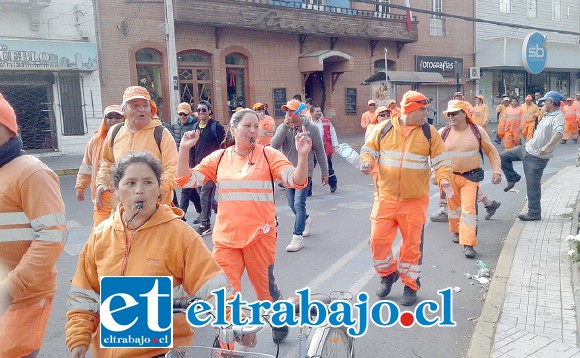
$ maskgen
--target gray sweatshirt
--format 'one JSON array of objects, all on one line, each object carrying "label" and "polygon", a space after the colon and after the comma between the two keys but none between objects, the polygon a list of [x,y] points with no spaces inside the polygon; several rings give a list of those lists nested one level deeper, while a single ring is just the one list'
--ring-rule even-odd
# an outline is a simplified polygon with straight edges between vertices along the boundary
[{"label": "gray sweatshirt", "polygon": [[297,128],[288,127],[283,123],[278,126],[274,135],[271,140],[270,145],[284,154],[293,165],[296,166],[298,161],[298,154],[295,145],[295,136],[297,131],[301,131],[302,126],[305,126],[307,131],[309,131],[309,136],[312,140],[312,148],[308,157],[308,176],[312,177],[314,166],[314,155],[316,155],[316,159],[321,169],[322,176],[328,176],[328,166],[324,146],[318,128],[305,117],[302,117],[303,123]]}]

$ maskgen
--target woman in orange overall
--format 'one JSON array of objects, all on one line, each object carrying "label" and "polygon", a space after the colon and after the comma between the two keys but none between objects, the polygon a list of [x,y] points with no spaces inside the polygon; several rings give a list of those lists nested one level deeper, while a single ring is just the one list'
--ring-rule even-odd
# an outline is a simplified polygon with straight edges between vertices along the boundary
[{"label": "woman in orange overall", "polygon": [[521,123],[524,119],[522,108],[520,107],[517,99],[513,98],[511,101],[510,106],[505,109],[504,115],[504,119],[501,124],[504,132],[504,146],[506,150],[513,148],[516,146],[520,145],[520,140],[521,130],[520,132]]},{"label": "woman in orange overall", "polygon": [[[236,143],[224,150],[217,150],[205,158],[192,169],[188,164],[189,148],[193,147],[199,138],[199,131],[186,132],[181,142],[176,175],[176,182],[179,187],[193,187],[200,186],[211,180],[217,183],[217,200],[220,209],[217,214],[212,237],[214,247],[213,256],[224,271],[236,292],[241,292],[241,276],[246,269],[258,300],[277,301],[281,296],[273,274],[277,237],[273,181],[277,179],[283,182],[286,187],[300,189],[305,188],[308,182],[308,157],[313,143],[304,129],[296,135],[295,143],[298,154],[298,163],[296,169],[282,153],[270,147],[255,143],[259,130],[258,115],[253,110],[244,109],[235,113],[230,120],[230,130]],[[273,342],[282,342],[288,334],[288,327],[273,328]]]}]

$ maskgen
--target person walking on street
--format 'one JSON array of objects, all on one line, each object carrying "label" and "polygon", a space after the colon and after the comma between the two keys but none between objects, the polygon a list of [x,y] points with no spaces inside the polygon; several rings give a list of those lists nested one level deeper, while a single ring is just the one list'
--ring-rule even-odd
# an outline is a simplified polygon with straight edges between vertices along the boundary
[{"label": "person walking on street", "polygon": [[270,145],[271,139],[274,133],[275,125],[275,120],[270,116],[265,113],[268,105],[258,102],[251,107],[258,114],[259,120],[259,129],[258,136],[256,140],[257,143],[263,145]]},{"label": "person walking on street", "polygon": [[112,192],[105,192],[103,198],[101,207],[96,204],[96,180],[102,158],[103,147],[108,131],[112,126],[125,120],[124,112],[119,105],[112,105],[105,108],[102,121],[98,129],[89,140],[85,148],[84,156],[78,171],[75,188],[76,192],[76,197],[78,201],[84,201],[86,188],[90,187],[91,198],[94,207],[93,212],[93,228],[109,217],[112,211],[110,198],[112,197]]},{"label": "person walking on street", "polygon": [[[403,97],[401,104],[402,113],[393,115],[390,120],[380,122],[361,150],[361,172],[367,175],[371,173],[378,158],[378,189],[371,214],[371,236],[370,245],[375,270],[381,277],[376,293],[378,297],[383,298],[388,296],[394,283],[401,277],[405,286],[401,304],[409,306],[415,303],[420,285],[424,228],[429,200],[430,163],[436,174],[437,183],[450,199],[453,195],[451,162],[445,150],[445,146],[440,136],[435,128],[426,123],[428,100],[423,94],[415,91],[407,91]],[[393,256],[392,247],[399,227],[401,231],[402,240],[399,261]]]},{"label": "person walking on street", "polygon": [[573,101],[573,105],[580,110],[580,93],[576,93],[575,96],[575,100]]},{"label": "person walking on street", "polygon": [[18,131],[17,119],[14,109],[0,93],[0,177],[2,181],[0,188],[0,267],[2,271],[0,275],[0,357],[36,357],[41,347],[56,290],[56,263],[64,248],[68,233],[65,215],[65,210],[57,175],[36,157],[24,154],[22,141]]},{"label": "person walking on street", "polygon": [[[332,156],[334,152],[334,148],[339,145],[335,129],[330,120],[323,118],[323,114],[321,108],[313,104],[310,109],[311,115],[310,122],[316,125],[322,137],[326,155],[328,167],[330,191],[333,193],[337,190],[337,179],[332,164]],[[309,180],[309,191],[308,196],[311,196],[312,190],[312,180]],[[315,165],[316,167],[316,160]]]},{"label": "person walking on street", "polygon": [[522,161],[524,172],[526,179],[528,202],[528,213],[519,215],[518,218],[523,221],[532,221],[541,220],[541,179],[545,168],[549,160],[553,155],[553,151],[556,145],[563,137],[565,119],[563,114],[560,109],[560,103],[564,97],[556,91],[550,91],[540,100],[544,101],[545,114],[543,119],[539,123],[534,133],[533,138],[524,145],[517,146],[500,154],[501,160],[501,166],[507,181],[507,186],[503,189],[506,192],[512,189],[516,183],[520,181],[521,177],[513,168],[513,161]]},{"label": "person walking on street", "polygon": [[506,150],[508,150],[516,146],[520,145],[520,141],[521,133],[520,129],[524,120],[524,114],[522,109],[519,105],[517,98],[512,98],[511,101],[510,106],[505,109],[503,120],[500,125],[502,126],[504,133],[504,146]]},{"label": "person walking on street", "polygon": [[565,121],[564,135],[562,139],[562,144],[566,144],[571,134],[574,143],[578,143],[578,122],[580,119],[580,113],[578,107],[574,106],[573,102],[571,98],[566,98],[566,104],[563,108],[563,112]]},{"label": "person walking on street", "polygon": [[[298,132],[294,138],[297,158],[296,168],[277,150],[255,143],[259,130],[259,122],[258,115],[250,109],[243,109],[232,116],[230,123],[230,130],[235,138],[235,144],[227,149],[214,152],[203,159],[200,164],[190,169],[188,165],[187,149],[193,147],[199,138],[198,131],[187,132],[182,142],[177,170],[177,182],[180,187],[190,187],[199,186],[210,180],[217,182],[219,208],[212,237],[214,246],[213,253],[214,257],[223,270],[237,293],[241,291],[241,280],[243,272],[247,270],[250,281],[259,300],[277,301],[281,296],[280,291],[275,283],[273,271],[275,261],[277,236],[274,195],[274,180],[279,179],[289,188],[301,189],[307,186],[308,158],[312,143],[304,128]],[[273,339],[277,342],[282,341],[288,333],[287,326],[273,331]]]},{"label": "person walking on street", "polygon": [[[181,140],[186,132],[194,129],[198,123],[197,118],[193,114],[191,104],[183,102],[178,105],[177,112],[178,120],[172,126],[172,131],[178,150],[179,150]],[[193,203],[197,214],[197,217],[193,220],[192,224],[196,225],[201,223],[201,215],[202,209],[200,196],[197,190],[193,188],[182,188],[178,207],[183,211],[184,215],[182,220],[186,221],[185,215],[188,210],[190,201]]]},{"label": "person walking on street", "polygon": [[540,111],[538,107],[532,100],[532,96],[528,95],[525,99],[525,103],[521,106],[523,113],[524,119],[522,123],[523,127],[522,133],[527,142],[529,140],[533,137],[533,133],[538,122],[539,113]]},{"label": "person walking on street", "polygon": [[487,131],[487,128],[489,120],[489,110],[488,106],[484,102],[484,96],[478,95],[475,98],[475,104],[476,104],[473,108],[474,112],[473,113],[473,122],[478,125],[482,127]]},{"label": "person walking on street", "polygon": [[508,97],[503,97],[502,101],[496,108],[496,112],[498,124],[497,134],[496,135],[495,141],[497,144],[501,144],[504,137],[505,132],[504,131],[503,121],[504,121],[505,112],[510,103],[510,98]]},{"label": "person walking on street", "polygon": [[[200,163],[206,157],[215,151],[219,149],[226,136],[224,127],[216,120],[212,116],[212,105],[207,101],[203,100],[199,102],[196,110],[199,121],[194,125],[193,130],[199,130],[199,138],[193,147],[187,149],[190,151],[189,156],[189,167],[193,168]],[[212,208],[217,214],[218,205],[214,202],[215,190],[215,183],[210,180],[197,187],[201,202],[201,225],[195,230],[202,236],[208,235],[212,232],[211,221],[211,214]]]},{"label": "person walking on street", "polygon": [[452,100],[448,103],[448,107],[444,112],[449,121],[448,125],[439,130],[452,163],[453,173],[452,187],[455,195],[447,201],[449,217],[449,229],[452,234],[452,241],[463,246],[463,253],[468,259],[477,256],[474,247],[478,245],[477,238],[477,204],[479,184],[484,175],[482,167],[483,152],[489,158],[493,171],[492,184],[501,184],[501,171],[499,154],[490,139],[487,133],[482,127],[475,124],[468,110],[468,102]]},{"label": "person walking on street", "polygon": [[[303,126],[309,134],[312,141],[311,150],[308,157],[308,177],[312,178],[315,157],[320,165],[322,184],[327,185],[329,181],[327,164],[325,151],[323,143],[317,127],[299,113],[297,113],[300,106],[300,102],[296,100],[292,100],[280,108],[286,112],[284,123],[278,126],[271,142],[272,147],[281,151],[294,166],[298,165],[298,149],[295,144],[295,137]],[[291,188],[287,187],[285,191],[288,205],[295,215],[295,220],[292,239],[286,249],[289,252],[293,252],[298,251],[304,247],[304,237],[309,237],[312,223],[311,217],[307,213],[306,204],[308,188],[301,189]]]},{"label": "person walking on street", "polygon": [[375,111],[377,107],[376,102],[375,100],[368,100],[367,105],[368,110],[362,114],[361,119],[361,127],[366,129],[367,128],[369,124],[371,124],[375,115]]},{"label": "person walking on street", "polygon": [[139,86],[131,86],[125,90],[121,107],[125,113],[126,121],[115,125],[108,131],[103,147],[102,162],[97,175],[96,201],[98,206],[103,205],[103,196],[105,192],[113,192],[111,169],[116,162],[129,153],[139,151],[147,151],[162,161],[163,171],[161,186],[161,203],[171,205],[175,185],[174,180],[177,157],[177,149],[173,136],[168,129],[163,126],[159,119],[154,119],[156,115],[156,108],[147,89]]},{"label": "person walking on street", "polygon": [[427,120],[428,118],[428,122],[431,126],[434,122],[437,114],[437,112],[434,106],[433,105],[433,100],[431,97],[429,100],[428,115]]}]

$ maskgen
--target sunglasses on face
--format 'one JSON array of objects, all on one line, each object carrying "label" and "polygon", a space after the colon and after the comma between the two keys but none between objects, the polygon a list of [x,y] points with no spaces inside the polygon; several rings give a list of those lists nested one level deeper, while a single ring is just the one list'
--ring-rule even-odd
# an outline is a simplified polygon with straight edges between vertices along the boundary
[{"label": "sunglasses on face", "polygon": [[383,113],[379,114],[379,117],[386,117],[387,115],[387,113]]},{"label": "sunglasses on face", "polygon": [[447,115],[449,117],[453,117],[458,115],[463,111],[456,111],[454,112],[448,112]]},{"label": "sunglasses on face", "polygon": [[265,108],[261,107],[263,108],[257,108],[256,111],[261,111],[259,112],[264,111],[265,111]]},{"label": "sunglasses on face", "polygon": [[425,105],[429,104],[429,101],[427,100],[423,100],[419,101],[411,101],[411,102],[420,104]]},{"label": "sunglasses on face", "polygon": [[178,116],[182,116],[181,117],[185,116],[189,116],[189,114],[187,113],[178,113]]},{"label": "sunglasses on face", "polygon": [[369,104],[369,106],[376,106],[376,104]]},{"label": "sunglasses on face", "polygon": [[123,115],[119,113],[110,113],[106,115],[106,118],[109,119],[122,119],[123,117]]},{"label": "sunglasses on face", "polygon": [[208,112],[208,109],[206,108],[198,108],[197,107],[196,112],[200,113],[199,112],[205,113]]}]

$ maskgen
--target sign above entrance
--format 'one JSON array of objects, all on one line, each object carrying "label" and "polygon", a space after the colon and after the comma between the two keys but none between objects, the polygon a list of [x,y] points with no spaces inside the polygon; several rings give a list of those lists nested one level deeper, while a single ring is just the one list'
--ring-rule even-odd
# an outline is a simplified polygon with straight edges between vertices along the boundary
[{"label": "sign above entrance", "polygon": [[546,37],[539,32],[531,32],[525,38],[522,47],[522,60],[524,68],[531,74],[539,74],[544,70],[547,58]]},{"label": "sign above entrance", "polygon": [[463,59],[461,58],[446,57],[430,56],[416,56],[416,72],[434,72],[439,73],[444,76],[451,77],[455,75],[456,70],[461,70],[463,67]]},{"label": "sign above entrance", "polygon": [[93,71],[97,70],[97,50],[96,43],[87,42],[24,40],[6,39],[0,38],[0,70],[66,70]]}]

